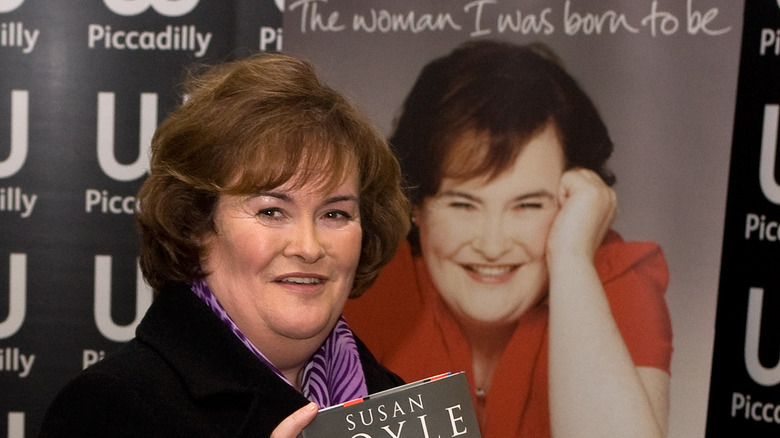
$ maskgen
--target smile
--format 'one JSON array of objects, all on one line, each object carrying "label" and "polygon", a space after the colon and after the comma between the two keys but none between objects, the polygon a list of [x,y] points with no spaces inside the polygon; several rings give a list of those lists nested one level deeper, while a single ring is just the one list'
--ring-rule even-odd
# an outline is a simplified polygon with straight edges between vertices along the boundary
[{"label": "smile", "polygon": [[296,284],[311,285],[320,284],[323,280],[319,278],[309,277],[287,277],[278,281],[282,283]]},{"label": "smile", "polygon": [[503,265],[499,266],[491,265],[464,265],[465,268],[476,273],[480,275],[491,276],[498,276],[506,274],[516,269],[520,265]]},{"label": "smile", "polygon": [[521,266],[516,264],[500,265],[490,265],[468,264],[464,264],[463,267],[472,278],[478,281],[492,283],[498,283],[503,282],[511,278],[516,271]]}]

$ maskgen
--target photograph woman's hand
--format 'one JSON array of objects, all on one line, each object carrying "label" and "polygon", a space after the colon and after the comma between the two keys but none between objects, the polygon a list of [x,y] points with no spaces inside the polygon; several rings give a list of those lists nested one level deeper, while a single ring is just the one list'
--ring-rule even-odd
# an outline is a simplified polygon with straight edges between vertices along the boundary
[{"label": "photograph woman's hand", "polygon": [[616,194],[594,171],[578,168],[563,172],[558,193],[558,201],[560,209],[549,233],[547,244],[547,263],[552,265],[555,261],[565,257],[582,257],[591,260],[616,216],[617,206]]},{"label": "photograph woman's hand", "polygon": [[[648,371],[636,367],[612,315],[608,299],[594,262],[595,254],[615,218],[617,205],[615,192],[593,171],[573,168],[562,175],[558,193],[559,210],[548,236],[546,257],[549,275],[549,346],[550,417],[553,434],[566,437],[605,436],[660,437],[665,429],[668,415],[668,374],[656,369]],[[611,412],[609,421],[601,417],[602,412]]]},{"label": "photograph woman's hand", "polygon": [[271,434],[269,438],[296,438],[300,433],[314,418],[318,411],[316,403],[310,403],[299,409],[283,420],[274,430]]}]

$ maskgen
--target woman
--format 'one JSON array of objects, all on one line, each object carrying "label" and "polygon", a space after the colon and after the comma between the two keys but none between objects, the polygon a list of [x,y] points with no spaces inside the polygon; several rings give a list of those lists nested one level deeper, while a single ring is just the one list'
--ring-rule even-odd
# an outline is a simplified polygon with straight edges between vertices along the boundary
[{"label": "woman", "polygon": [[[413,206],[413,229],[408,240],[385,269],[371,292],[347,305],[346,317],[382,363],[409,380],[447,370],[467,370],[483,436],[490,438],[562,436],[664,436],[668,412],[671,327],[663,295],[669,278],[661,248],[650,242],[624,242],[610,227],[616,211],[613,177],[604,167],[613,147],[605,127],[591,101],[546,48],[485,41],[468,43],[425,66],[408,97],[390,142],[399,156]],[[395,321],[376,325],[377,318],[391,319],[387,315],[400,315]]]},{"label": "woman", "polygon": [[152,142],[151,172],[139,192],[138,220],[142,239],[140,262],[146,281],[158,292],[133,341],[77,377],[56,397],[44,420],[41,436],[208,436],[295,437],[313,417],[318,407],[336,404],[402,383],[397,377],[378,364],[360,341],[353,336],[340,315],[347,297],[361,295],[392,255],[408,230],[408,204],[400,186],[400,166],[377,131],[342,96],[318,81],[310,64],[284,55],[266,54],[212,68],[190,80],[186,101],[159,126]]}]

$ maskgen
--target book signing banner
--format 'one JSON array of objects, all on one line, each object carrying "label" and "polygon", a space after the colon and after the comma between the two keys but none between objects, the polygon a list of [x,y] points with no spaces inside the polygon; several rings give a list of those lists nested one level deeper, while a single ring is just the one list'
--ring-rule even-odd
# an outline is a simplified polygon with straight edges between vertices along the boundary
[{"label": "book signing banner", "polygon": [[618,215],[613,228],[626,239],[655,241],[662,247],[671,275],[665,295],[673,331],[669,431],[671,437],[777,436],[780,431],[780,252],[776,249],[780,216],[780,174],[776,171],[780,98],[780,0],[684,0],[231,0],[87,0],[56,4],[46,0],[0,0],[0,363],[0,437],[35,437],[46,407],[65,382],[133,337],[135,327],[153,298],[136,264],[135,194],[147,172],[150,139],[158,123],[181,98],[176,87],[189,65],[237,59],[258,51],[283,51],[311,59],[326,82],[356,102],[387,136],[423,66],[467,41],[488,39],[523,44],[541,42],[550,48],[595,104],[615,145],[608,166],[617,177]]},{"label": "book signing banner", "polygon": [[780,217],[780,188],[777,169],[778,127],[780,119],[780,2],[747,2],[745,10],[728,189],[718,303],[707,430],[708,435],[774,436],[780,433],[780,320],[780,288],[778,235],[776,231]]},{"label": "book signing banner", "polygon": [[175,0],[89,0],[53,3],[47,0],[0,0],[0,247],[0,415],[0,435],[15,438],[36,436],[44,411],[58,389],[75,374],[133,337],[135,327],[153,298],[151,292],[141,279],[136,262],[137,243],[134,225],[135,194],[147,172],[150,139],[158,123],[180,99],[175,86],[183,77],[184,67],[193,63],[222,61],[263,49],[275,50],[281,42],[281,10],[271,1]]}]

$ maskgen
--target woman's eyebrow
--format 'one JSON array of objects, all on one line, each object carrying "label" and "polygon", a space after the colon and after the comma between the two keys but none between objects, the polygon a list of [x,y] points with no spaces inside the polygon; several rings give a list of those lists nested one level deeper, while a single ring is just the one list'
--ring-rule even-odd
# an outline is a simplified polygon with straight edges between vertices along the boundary
[{"label": "woman's eyebrow", "polygon": [[453,190],[446,190],[439,193],[436,197],[440,198],[445,197],[455,197],[464,198],[476,202],[481,200],[477,197],[465,192]]},{"label": "woman's eyebrow", "polygon": [[[538,190],[532,192],[521,194],[512,199],[516,201],[521,201],[536,198],[553,198],[556,196],[547,190]],[[446,190],[437,195],[437,197],[458,197],[467,199],[478,203],[481,199],[466,192],[454,190]]]},{"label": "woman's eyebrow", "polygon": [[[262,191],[251,196],[251,198],[266,197],[271,197],[286,202],[293,202],[294,200],[293,196],[285,192],[279,191]],[[359,204],[359,197],[356,195],[337,195],[325,199],[322,203],[323,206],[340,202],[351,201]]]},{"label": "woman's eyebrow", "polygon": [[523,194],[518,196],[513,199],[519,201],[523,201],[528,199],[539,198],[555,198],[555,195],[550,192],[546,190],[540,190],[536,191]]},{"label": "woman's eyebrow", "polygon": [[284,192],[278,191],[262,191],[252,195],[251,198],[265,197],[269,197],[278,199],[283,201],[290,202],[293,200],[292,196]]},{"label": "woman's eyebrow", "polygon": [[354,202],[359,204],[359,197],[355,195],[339,195],[337,196],[329,197],[323,201],[323,205],[327,205],[341,202],[350,201]]}]

